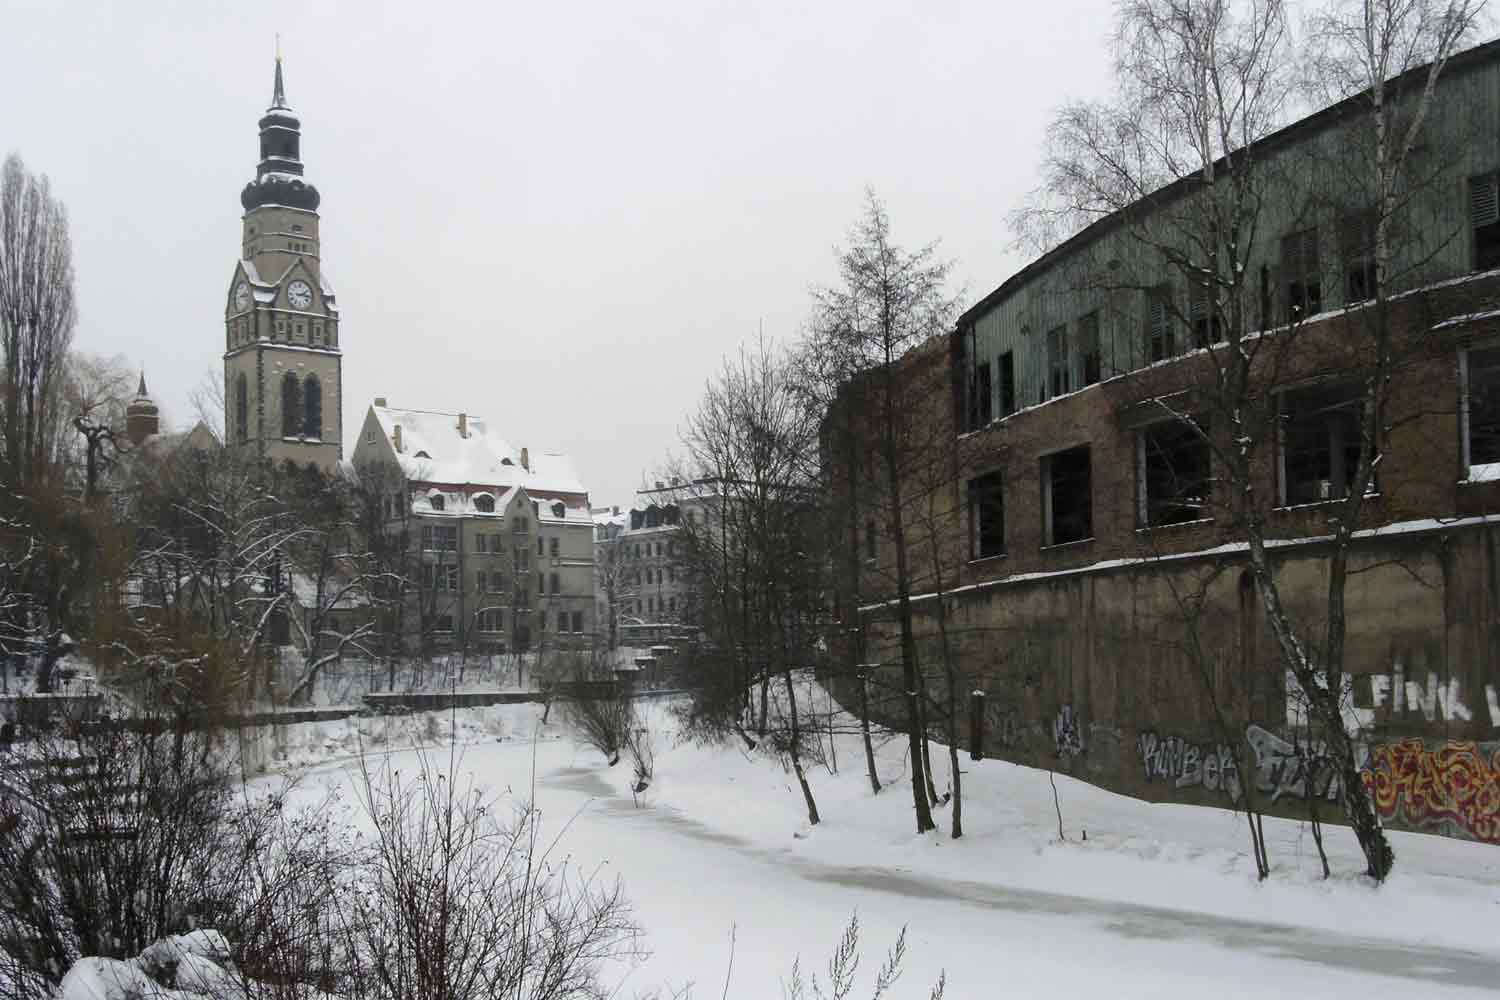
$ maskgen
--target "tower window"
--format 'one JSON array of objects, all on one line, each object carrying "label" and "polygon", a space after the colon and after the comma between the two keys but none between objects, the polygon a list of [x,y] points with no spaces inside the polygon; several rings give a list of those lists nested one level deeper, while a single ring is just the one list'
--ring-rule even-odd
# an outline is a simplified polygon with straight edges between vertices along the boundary
[{"label": "tower window", "polygon": [[322,432],[322,403],[320,382],[315,374],[309,374],[304,383],[304,414],[303,433],[305,437],[321,440]]},{"label": "tower window", "polygon": [[302,421],[302,413],[300,395],[300,385],[295,374],[290,371],[283,375],[281,396],[282,412],[282,437],[294,437],[298,435]]},{"label": "tower window", "polygon": [[242,443],[248,441],[248,387],[246,374],[242,372],[236,377],[235,392],[235,433],[237,442]]}]

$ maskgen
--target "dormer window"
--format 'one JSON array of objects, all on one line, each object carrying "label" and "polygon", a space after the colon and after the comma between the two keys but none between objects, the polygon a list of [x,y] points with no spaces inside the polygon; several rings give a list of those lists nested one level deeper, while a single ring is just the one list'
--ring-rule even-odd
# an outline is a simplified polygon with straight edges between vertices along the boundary
[{"label": "dormer window", "polygon": [[494,513],[495,509],[495,499],[492,495],[483,493],[475,495],[473,502],[476,511],[484,513]]},{"label": "dormer window", "polygon": [[434,494],[429,497],[429,504],[431,509],[435,511],[443,511],[445,508],[445,498],[440,494]]},{"label": "dormer window", "polygon": [[564,503],[558,502],[552,505],[552,510],[553,516],[559,519],[563,519],[565,517],[566,507]]}]

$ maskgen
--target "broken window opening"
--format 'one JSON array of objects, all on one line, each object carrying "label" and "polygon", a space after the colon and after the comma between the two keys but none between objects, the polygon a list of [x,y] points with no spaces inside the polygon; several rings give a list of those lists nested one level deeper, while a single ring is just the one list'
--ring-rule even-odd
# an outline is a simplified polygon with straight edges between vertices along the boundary
[{"label": "broken window opening", "polygon": [[1463,359],[1464,383],[1464,444],[1466,469],[1500,462],[1500,345],[1466,351]]},{"label": "broken window opening", "polygon": [[1175,340],[1170,305],[1170,292],[1164,285],[1147,292],[1146,320],[1147,356],[1149,363],[1154,363],[1175,355]]},{"label": "broken window opening", "polygon": [[1070,391],[1068,347],[1066,339],[1066,326],[1060,326],[1048,332],[1046,336],[1049,398],[1064,395]]},{"label": "broken window opening", "polygon": [[1151,527],[1183,523],[1210,517],[1210,448],[1203,436],[1185,419],[1171,419],[1148,426],[1139,432],[1138,443],[1139,518],[1142,526]]},{"label": "broken window opening", "polygon": [[970,529],[970,560],[978,560],[1005,554],[1003,480],[1001,471],[994,471],[972,479],[968,484],[968,510]]},{"label": "broken window opening", "polygon": [[1320,312],[1322,307],[1318,234],[1315,227],[1284,236],[1281,242],[1281,267],[1283,288],[1288,314],[1288,322],[1296,323]]},{"label": "broken window opening", "polygon": [[[1346,498],[1351,489],[1360,454],[1363,399],[1359,383],[1352,381],[1328,382],[1282,392],[1280,397],[1282,482],[1282,500],[1287,506]],[[1373,474],[1366,492],[1375,492],[1376,484]]]},{"label": "broken window opening", "polygon": [[998,358],[999,374],[1000,416],[1007,416],[1017,411],[1017,402],[1014,357],[1014,351],[1005,351]]},{"label": "broken window opening", "polygon": [[1041,478],[1043,487],[1044,537],[1046,545],[1059,545],[1092,538],[1091,458],[1089,446],[1083,445],[1043,457]]}]

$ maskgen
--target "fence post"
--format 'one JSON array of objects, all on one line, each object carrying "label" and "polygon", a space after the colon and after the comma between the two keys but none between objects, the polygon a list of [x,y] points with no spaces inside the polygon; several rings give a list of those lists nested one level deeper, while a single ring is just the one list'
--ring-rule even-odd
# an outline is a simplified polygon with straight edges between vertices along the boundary
[{"label": "fence post", "polygon": [[979,761],[983,759],[983,744],[986,697],[984,690],[974,690],[971,695],[970,710],[970,754],[972,760]]}]

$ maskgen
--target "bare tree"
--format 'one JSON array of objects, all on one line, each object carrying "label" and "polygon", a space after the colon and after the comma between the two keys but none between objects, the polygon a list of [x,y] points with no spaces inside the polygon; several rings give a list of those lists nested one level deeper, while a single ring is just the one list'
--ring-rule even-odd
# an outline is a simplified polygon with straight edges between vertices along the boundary
[{"label": "bare tree", "polygon": [[[728,361],[708,387],[698,411],[689,420],[683,443],[691,467],[709,471],[720,496],[701,526],[688,528],[686,549],[693,580],[718,582],[721,601],[699,600],[698,604],[722,603],[721,614],[705,619],[715,644],[739,654],[729,664],[732,676],[727,689],[746,691],[751,681],[759,684],[760,710],[757,728],[762,737],[770,733],[772,709],[782,722],[772,743],[789,762],[798,779],[811,822],[818,823],[818,812],[803,760],[816,735],[806,727],[808,706],[799,706],[792,671],[809,665],[824,622],[822,560],[808,557],[816,527],[816,422],[790,376],[790,360],[763,338]],[[720,678],[698,678],[692,681],[701,717],[710,706],[721,712],[738,712],[741,699],[719,700],[727,687]],[[772,682],[782,685],[773,698]]]},{"label": "bare tree", "polygon": [[870,466],[878,471],[864,499],[872,506],[893,558],[892,578],[900,641],[900,656],[917,832],[933,829],[921,718],[922,685],[912,611],[913,575],[908,564],[911,541],[907,507],[910,500],[901,464],[912,437],[924,434],[925,417],[916,388],[902,379],[900,361],[911,350],[950,331],[956,304],[946,288],[950,265],[940,259],[932,244],[910,252],[893,242],[889,217],[883,204],[870,191],[865,212],[838,258],[841,285],[817,290],[807,337],[812,349],[841,357],[840,368],[863,377],[874,445]]},{"label": "bare tree", "polygon": [[0,168],[0,361],[3,365],[3,384],[0,388],[0,437],[6,479],[15,484],[48,474],[53,456],[47,453],[47,444],[58,440],[53,428],[60,418],[62,370],[75,324],[74,278],[66,209],[52,194],[48,180],[29,173],[18,155],[11,153]]},{"label": "bare tree", "polygon": [[[89,500],[95,496],[102,476],[111,468],[121,448],[124,432],[124,420],[131,379],[131,375],[122,357],[105,358],[73,352],[68,358],[65,396],[72,427],[84,440],[84,494]],[[144,389],[144,376],[140,388]]]}]

